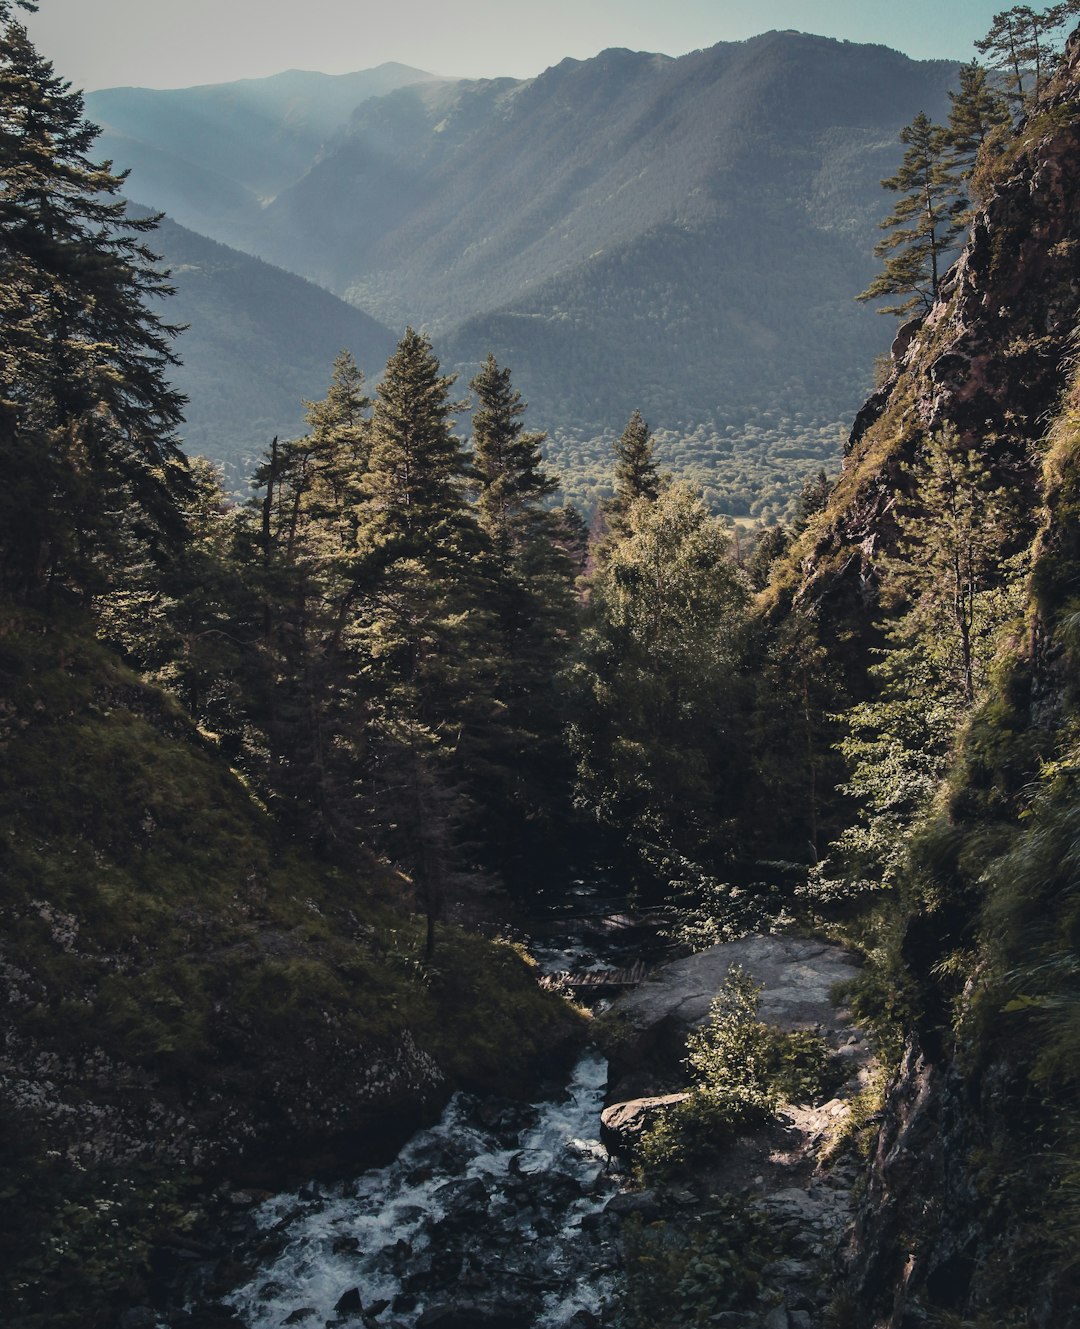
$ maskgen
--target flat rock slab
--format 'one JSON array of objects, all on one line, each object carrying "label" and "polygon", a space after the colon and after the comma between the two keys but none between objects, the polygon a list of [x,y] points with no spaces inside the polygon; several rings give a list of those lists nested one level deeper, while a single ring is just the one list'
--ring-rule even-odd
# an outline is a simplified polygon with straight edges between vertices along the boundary
[{"label": "flat rock slab", "polygon": [[603,1018],[614,1033],[612,1061],[618,1074],[638,1068],[653,1055],[678,1059],[684,1054],[686,1035],[707,1021],[710,1004],[733,968],[742,968],[761,988],[759,1018],[787,1030],[818,1027],[835,1030],[844,1020],[829,996],[835,985],[851,981],[859,971],[851,955],[840,946],[822,941],[783,936],[753,936],[720,945],[659,967],[635,989],[618,997]]}]

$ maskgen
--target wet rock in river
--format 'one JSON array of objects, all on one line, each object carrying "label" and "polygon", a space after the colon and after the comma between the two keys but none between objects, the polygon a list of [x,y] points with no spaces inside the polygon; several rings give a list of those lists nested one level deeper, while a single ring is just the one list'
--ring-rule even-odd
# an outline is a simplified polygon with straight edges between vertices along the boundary
[{"label": "wet rock in river", "polygon": [[517,1176],[531,1177],[542,1176],[550,1171],[554,1163],[554,1156],[550,1151],[533,1149],[520,1151],[511,1157],[509,1165],[510,1172]]},{"label": "wet rock in river", "polygon": [[339,1315],[362,1314],[364,1309],[361,1298],[359,1288],[353,1287],[344,1293],[335,1304],[335,1312]]}]

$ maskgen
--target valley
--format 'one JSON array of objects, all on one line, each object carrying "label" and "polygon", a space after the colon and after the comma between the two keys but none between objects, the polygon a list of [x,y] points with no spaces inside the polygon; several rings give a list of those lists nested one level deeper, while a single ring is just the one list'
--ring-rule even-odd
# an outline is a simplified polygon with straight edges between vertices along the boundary
[{"label": "valley", "polygon": [[[957,68],[945,61],[915,62],[892,51],[783,32],[673,58],[621,50],[561,63],[532,80],[433,80],[398,66],[335,79],[296,73],[254,83],[163,92],[125,88],[93,93],[87,110],[103,127],[102,148],[132,174],[126,187],[134,201],[167,211],[185,226],[312,280],[398,333],[407,323],[427,328],[445,365],[466,383],[489,351],[513,368],[534,428],[547,431],[564,498],[590,514],[609,493],[609,448],[632,411],[639,408],[657,434],[664,466],[706,491],[715,512],[774,521],[790,514],[805,479],[837,467],[847,422],[871,386],[873,358],[892,338],[888,323],[852,300],[870,279],[882,203],[879,180],[889,172],[899,129],[920,109],[943,120]],[[197,364],[233,354],[221,334],[235,308],[238,348],[228,377],[242,381],[248,309],[219,286],[204,313],[200,286],[177,270],[184,315],[190,326],[176,384],[191,397],[188,448],[225,464],[232,480],[250,459],[257,420],[265,437],[294,430],[298,412],[274,392],[267,409],[246,417],[203,385]],[[305,367],[300,396],[313,400],[323,388],[333,353],[349,348],[371,379],[382,369],[362,336],[337,346],[320,373]],[[264,350],[281,387],[299,381],[295,358],[275,349],[270,334]],[[227,108],[228,135],[209,131]]]}]

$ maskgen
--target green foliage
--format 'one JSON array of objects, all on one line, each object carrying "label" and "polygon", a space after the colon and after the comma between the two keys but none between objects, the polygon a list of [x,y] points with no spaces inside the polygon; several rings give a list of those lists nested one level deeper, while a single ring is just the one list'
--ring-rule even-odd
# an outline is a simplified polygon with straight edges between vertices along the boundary
[{"label": "green foliage", "polygon": [[660,1323],[678,1329],[710,1325],[721,1313],[753,1307],[762,1281],[762,1269],[773,1253],[766,1215],[742,1199],[731,1195],[720,1197],[687,1228],[661,1222],[645,1225],[632,1219],[624,1231],[623,1285],[615,1317],[619,1329],[651,1329]]},{"label": "green foliage", "polygon": [[649,435],[648,427],[639,411],[635,409],[614,448],[616,457],[613,498],[604,503],[602,510],[610,531],[615,538],[620,538],[627,533],[629,515],[632,505],[640,499],[655,501],[659,495],[660,480],[654,459],[654,445]]},{"label": "green foliage", "polygon": [[952,253],[963,230],[967,202],[949,154],[949,133],[922,112],[900,132],[900,141],[908,146],[897,174],[882,180],[882,187],[902,195],[891,213],[879,225],[890,233],[875,246],[875,254],[886,259],[883,270],[857,298],[861,302],[884,296],[907,297],[899,304],[879,307],[878,312],[906,317],[912,313],[927,313],[936,301],[948,254]]},{"label": "green foliage", "polygon": [[0,536],[0,589],[26,597],[64,586],[82,592],[109,584],[111,565],[131,559],[133,550],[157,552],[180,539],[175,500],[184,489],[185,467],[174,432],[184,403],[166,379],[176,361],[170,344],[177,331],[151,309],[151,301],[171,290],[140,236],[153,228],[156,219],[131,217],[121,193],[125,179],[89,159],[97,130],[83,118],[83,101],[37,52],[8,9],[0,41],[0,183],[5,201],[0,224],[0,465],[17,476],[17,501]]},{"label": "green foliage", "polygon": [[959,452],[949,432],[928,440],[914,467],[907,471],[913,483],[912,496],[897,503],[898,550],[888,563],[883,599],[902,608],[899,616],[882,624],[888,643],[868,672],[878,688],[877,695],[848,709],[843,718],[846,731],[837,744],[851,771],[843,791],[858,801],[861,816],[841,834],[833,848],[848,879],[893,885],[905,861],[907,835],[926,816],[955,751],[960,728],[988,687],[1002,629],[1020,615],[1024,594],[1025,556],[1005,556],[1016,522],[1013,500],[980,455]]},{"label": "green foliage", "polygon": [[579,654],[567,674],[574,698],[571,744],[578,762],[577,801],[603,824],[621,829],[655,880],[669,881],[684,874],[685,865],[717,859],[723,823],[738,801],[734,783],[738,760],[738,681],[733,675],[747,591],[729,556],[727,537],[700,500],[682,486],[672,485],[653,500],[643,496],[629,507],[626,535],[615,542],[590,581],[588,614]]},{"label": "green foliage", "polygon": [[1040,94],[1055,71],[1063,29],[1080,11],[1076,0],[1066,0],[1039,11],[1028,5],[1018,5],[996,14],[989,32],[974,44],[976,49],[989,58],[990,68],[999,73],[1007,96],[1018,110],[1024,108]]},{"label": "green foliage", "polygon": [[784,1031],[768,1025],[756,1018],[761,987],[740,969],[733,969],[711,1004],[708,1023],[690,1036],[686,1061],[692,1083],[689,1097],[663,1114],[642,1136],[638,1162],[645,1179],[661,1177],[707,1162],[723,1139],[764,1126],[783,1101],[807,1102],[820,1098],[835,1082],[829,1048],[821,1037],[808,1031]]},{"label": "green foliage", "polygon": [[949,93],[951,104],[947,132],[947,140],[950,153],[950,165],[964,180],[969,180],[974,171],[979,154],[986,145],[994,143],[999,132],[1011,125],[1011,114],[1005,97],[992,86],[985,68],[974,60],[959,70],[960,88]]}]

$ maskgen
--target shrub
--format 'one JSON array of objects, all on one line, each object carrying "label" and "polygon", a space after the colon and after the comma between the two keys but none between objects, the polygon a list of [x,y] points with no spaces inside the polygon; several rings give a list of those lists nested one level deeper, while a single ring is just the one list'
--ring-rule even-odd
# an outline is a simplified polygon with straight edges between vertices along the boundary
[{"label": "shrub", "polygon": [[707,1160],[721,1140],[766,1125],[782,1101],[812,1101],[828,1093],[835,1084],[832,1054],[824,1038],[809,1031],[784,1031],[764,1023],[757,1016],[761,987],[740,969],[734,968],[711,1004],[708,1024],[690,1036],[685,1064],[693,1077],[689,1097],[669,1110],[643,1133],[639,1149],[639,1169],[644,1177],[658,1178]]}]

